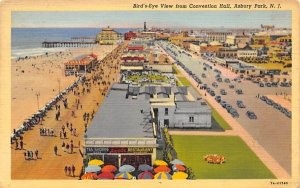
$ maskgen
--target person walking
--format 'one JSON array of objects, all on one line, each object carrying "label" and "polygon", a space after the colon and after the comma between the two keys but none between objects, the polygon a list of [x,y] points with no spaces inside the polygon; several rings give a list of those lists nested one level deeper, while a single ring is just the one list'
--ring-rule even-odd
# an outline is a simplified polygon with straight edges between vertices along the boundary
[{"label": "person walking", "polygon": [[24,155],[26,161],[27,159],[27,152],[25,150]]},{"label": "person walking", "polygon": [[36,148],[35,153],[36,159],[38,159],[38,150]]},{"label": "person walking", "polygon": [[75,175],[75,167],[76,166],[72,165],[72,172],[73,178]]},{"label": "person walking", "polygon": [[66,165],[64,168],[65,175],[67,175],[68,166]]},{"label": "person walking", "polygon": [[15,150],[18,150],[19,144],[17,139],[16,142]]},{"label": "person walking", "polygon": [[58,149],[56,145],[54,147],[54,152],[57,157],[57,153]]},{"label": "person walking", "polygon": [[23,150],[23,141],[21,139],[20,144],[21,150]]},{"label": "person walking", "polygon": [[65,144],[63,140],[62,147],[62,149],[65,153]]},{"label": "person walking", "polygon": [[71,176],[71,168],[72,167],[68,166],[68,175]]},{"label": "person walking", "polygon": [[66,147],[67,153],[69,153],[69,144],[67,142]]}]

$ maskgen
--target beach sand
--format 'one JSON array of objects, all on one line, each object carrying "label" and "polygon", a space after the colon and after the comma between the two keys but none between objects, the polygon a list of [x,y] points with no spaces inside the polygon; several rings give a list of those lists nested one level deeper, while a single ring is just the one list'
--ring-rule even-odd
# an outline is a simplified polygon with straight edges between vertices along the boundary
[{"label": "beach sand", "polygon": [[[103,60],[98,69],[91,74],[86,75],[88,80],[93,75],[100,75],[101,79],[95,82],[88,81],[91,85],[91,91],[89,92],[82,93],[83,84],[79,84],[78,89],[73,89],[77,92],[81,92],[81,95],[75,95],[71,91],[63,97],[68,100],[69,107],[66,110],[63,106],[62,101],[58,103],[61,107],[61,117],[57,122],[55,119],[55,108],[49,111],[43,121],[43,125],[38,125],[26,132],[23,136],[24,146],[23,150],[19,149],[15,150],[15,140],[11,147],[11,175],[12,179],[79,179],[80,171],[83,165],[82,153],[83,149],[82,145],[85,131],[85,123],[83,119],[83,115],[86,111],[92,115],[92,111],[97,112],[102,103],[105,98],[106,91],[110,88],[111,84],[120,78],[120,62],[121,52],[125,47],[126,44],[122,45],[122,49],[119,48],[119,52],[114,51],[110,57]],[[67,137],[66,139],[59,138],[62,125],[66,126],[66,122],[72,123],[74,129],[76,127],[76,135],[71,135],[70,129],[66,127]],[[34,157],[32,160],[25,160],[24,153],[26,151],[35,151],[36,148],[39,152],[39,158]],[[71,139],[74,144],[74,151],[72,154],[63,151],[62,142],[71,143]],[[65,175],[64,170],[65,165],[74,165],[76,169],[74,177]],[[53,129],[55,133],[55,136],[40,136],[39,129],[41,128]],[[55,155],[53,149],[55,145],[58,146],[58,155]],[[107,48],[103,45],[96,53],[103,53],[103,48]],[[80,107],[77,109],[76,100],[80,100]],[[36,103],[35,103],[30,105],[34,112]],[[48,91],[52,89],[47,84],[43,87],[48,87]],[[71,115],[73,110],[75,113],[75,117]],[[92,121],[90,120],[87,125],[87,128]],[[55,86],[55,78],[52,84]],[[111,46],[107,50],[112,50]],[[102,84],[105,80],[106,84]],[[17,142],[21,142],[19,138]]]},{"label": "beach sand", "polygon": [[[58,94],[60,88],[61,91],[78,79],[74,76],[64,77],[63,66],[64,62],[65,62],[83,54],[89,54],[93,51],[91,47],[84,48],[71,48],[66,51],[53,53],[46,55],[31,57],[20,61],[12,60],[11,77],[12,81],[11,90],[11,116],[11,127],[12,129],[20,127],[24,120],[30,116],[38,110],[38,102],[40,110],[43,106]],[[94,47],[93,52],[101,59],[109,53],[117,45],[113,46],[100,45]],[[39,100],[37,98],[36,93],[39,93]]]}]

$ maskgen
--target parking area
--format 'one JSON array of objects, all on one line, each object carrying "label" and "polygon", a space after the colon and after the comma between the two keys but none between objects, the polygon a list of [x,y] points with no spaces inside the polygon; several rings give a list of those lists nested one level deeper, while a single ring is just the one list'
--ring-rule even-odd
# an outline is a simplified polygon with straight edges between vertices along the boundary
[{"label": "parking area", "polygon": [[[183,53],[181,49],[165,42],[161,42],[160,45],[172,56],[180,63],[181,63],[192,72],[192,74],[200,79],[199,87],[209,87],[210,92],[206,91],[206,95],[210,95],[213,93],[211,97],[219,96],[220,102],[224,101],[237,111],[239,117],[235,117],[238,122],[248,131],[257,142],[263,146],[267,152],[271,155],[290,173],[291,171],[291,119],[286,115],[277,109],[270,105],[260,99],[261,96],[278,95],[282,94],[287,95],[291,95],[291,87],[281,86],[280,85],[268,87],[260,87],[258,83],[253,83],[251,80],[239,79],[231,73],[229,74],[227,69],[225,74],[223,74],[225,68],[220,69],[210,62],[200,58]],[[244,108],[239,108],[237,101],[242,101]],[[255,113],[256,118],[249,119],[254,116],[249,112],[247,116],[247,111]]]}]

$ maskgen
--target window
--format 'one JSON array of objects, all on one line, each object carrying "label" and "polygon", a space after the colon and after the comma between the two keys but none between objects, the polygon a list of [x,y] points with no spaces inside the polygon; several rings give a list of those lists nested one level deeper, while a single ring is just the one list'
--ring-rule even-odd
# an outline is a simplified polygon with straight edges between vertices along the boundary
[{"label": "window", "polygon": [[194,122],[194,117],[192,116],[189,117],[189,122],[192,123]]},{"label": "window", "polygon": [[168,108],[165,108],[165,115],[168,115]]}]

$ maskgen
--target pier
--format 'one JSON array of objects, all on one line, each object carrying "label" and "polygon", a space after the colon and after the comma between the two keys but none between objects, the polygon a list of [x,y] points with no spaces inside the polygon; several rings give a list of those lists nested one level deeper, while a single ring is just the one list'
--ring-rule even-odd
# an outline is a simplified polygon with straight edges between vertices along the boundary
[{"label": "pier", "polygon": [[44,41],[42,44],[42,47],[45,48],[50,48],[67,47],[91,47],[97,45],[99,44],[95,42],[83,42],[85,41],[79,42],[70,42],[72,41],[66,42],[48,42]]}]

